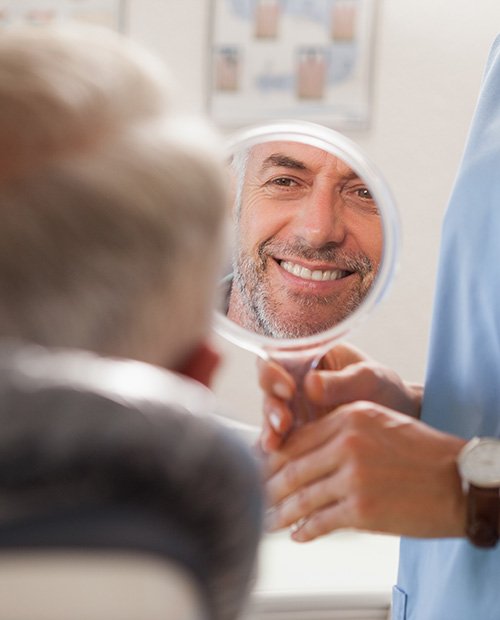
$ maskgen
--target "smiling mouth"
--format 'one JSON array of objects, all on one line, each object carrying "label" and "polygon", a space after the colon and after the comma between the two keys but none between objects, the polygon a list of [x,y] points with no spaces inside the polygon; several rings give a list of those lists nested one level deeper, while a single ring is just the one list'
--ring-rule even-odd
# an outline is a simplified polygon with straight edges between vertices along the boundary
[{"label": "smiling mouth", "polygon": [[305,280],[322,281],[332,281],[341,279],[352,274],[354,272],[339,269],[327,270],[311,270],[298,264],[288,261],[282,260],[277,263],[286,271],[295,276]]}]

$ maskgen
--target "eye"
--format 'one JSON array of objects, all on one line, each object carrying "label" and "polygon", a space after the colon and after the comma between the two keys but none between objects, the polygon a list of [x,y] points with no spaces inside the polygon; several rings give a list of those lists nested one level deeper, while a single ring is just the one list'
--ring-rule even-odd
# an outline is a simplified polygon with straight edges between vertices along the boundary
[{"label": "eye", "polygon": [[272,185],[273,185],[281,187],[290,188],[296,187],[299,185],[297,181],[292,178],[288,177],[277,177],[268,182]]},{"label": "eye", "polygon": [[279,173],[264,181],[262,188],[263,192],[269,199],[279,201],[277,200],[289,201],[298,200],[304,197],[307,193],[309,187],[308,183],[299,177],[286,174],[279,174]]},{"label": "eye", "polygon": [[355,190],[356,195],[360,198],[365,200],[369,200],[372,201],[373,197],[369,190],[365,187],[363,187]]},{"label": "eye", "polygon": [[354,201],[360,204],[365,204],[367,206],[374,203],[374,199],[372,194],[366,185],[359,185],[350,186],[345,187],[345,196]]},{"label": "eye", "polygon": [[358,183],[344,187],[344,196],[347,204],[349,204],[353,207],[366,214],[378,214],[378,209],[372,194],[367,186]]}]

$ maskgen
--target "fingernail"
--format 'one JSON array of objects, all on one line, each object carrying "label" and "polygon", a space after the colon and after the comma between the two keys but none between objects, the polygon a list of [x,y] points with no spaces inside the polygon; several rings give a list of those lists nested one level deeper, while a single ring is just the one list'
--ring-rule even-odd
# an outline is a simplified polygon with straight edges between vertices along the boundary
[{"label": "fingernail", "polygon": [[268,444],[269,437],[270,435],[270,431],[268,428],[264,428],[259,442],[260,444],[260,450],[261,448],[263,454],[266,455],[269,453]]},{"label": "fingernail", "polygon": [[302,529],[300,529],[296,531],[290,533],[291,538],[296,542],[306,542],[308,539],[306,535],[304,533]]},{"label": "fingernail", "polygon": [[278,413],[272,411],[269,415],[269,420],[270,424],[272,427],[276,432],[280,432],[281,428],[281,419]]},{"label": "fingernail", "polygon": [[278,382],[273,385],[273,391],[275,395],[284,400],[290,400],[293,395],[291,389],[286,383]]},{"label": "fingernail", "polygon": [[298,542],[305,540],[307,538],[305,534],[304,527],[307,521],[307,518],[302,518],[290,526],[290,534],[292,539]]}]

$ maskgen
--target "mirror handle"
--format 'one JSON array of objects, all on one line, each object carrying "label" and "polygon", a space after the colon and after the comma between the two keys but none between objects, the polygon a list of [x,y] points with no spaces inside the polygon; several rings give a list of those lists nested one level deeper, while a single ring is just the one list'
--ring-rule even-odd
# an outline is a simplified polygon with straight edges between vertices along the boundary
[{"label": "mirror handle", "polygon": [[270,358],[275,362],[280,364],[291,376],[294,379],[296,387],[293,398],[288,403],[289,407],[293,415],[293,423],[292,430],[299,427],[320,417],[328,411],[326,408],[315,404],[309,400],[305,392],[304,381],[306,374],[311,370],[317,367],[321,359],[321,355],[303,352],[301,356],[290,356],[285,352],[271,353]]}]

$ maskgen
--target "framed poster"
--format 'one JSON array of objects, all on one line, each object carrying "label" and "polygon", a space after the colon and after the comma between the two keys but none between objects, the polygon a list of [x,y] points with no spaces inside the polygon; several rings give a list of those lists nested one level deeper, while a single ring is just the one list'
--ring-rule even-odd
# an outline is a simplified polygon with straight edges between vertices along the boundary
[{"label": "framed poster", "polygon": [[376,8],[377,0],[212,0],[211,7],[208,102],[209,114],[219,126],[231,127],[280,118],[293,118],[315,121],[338,129],[367,128],[370,119],[372,74]]},{"label": "framed poster", "polygon": [[68,20],[73,20],[101,25],[120,31],[124,29],[125,13],[125,0],[0,0],[0,27],[18,24],[45,25]]}]

